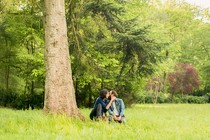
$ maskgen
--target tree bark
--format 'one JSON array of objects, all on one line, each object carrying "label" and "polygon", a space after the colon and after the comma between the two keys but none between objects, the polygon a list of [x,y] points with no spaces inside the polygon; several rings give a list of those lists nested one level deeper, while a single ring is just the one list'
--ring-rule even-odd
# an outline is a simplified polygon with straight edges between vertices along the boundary
[{"label": "tree bark", "polygon": [[45,6],[45,19],[44,23],[45,27],[45,63],[46,71],[45,88],[45,92],[44,111],[48,113],[65,114],[68,116],[77,116],[80,114],[77,107],[74,90],[72,76],[70,60],[69,54],[67,34],[67,28],[65,14],[65,7],[64,0],[45,0],[44,4]]}]

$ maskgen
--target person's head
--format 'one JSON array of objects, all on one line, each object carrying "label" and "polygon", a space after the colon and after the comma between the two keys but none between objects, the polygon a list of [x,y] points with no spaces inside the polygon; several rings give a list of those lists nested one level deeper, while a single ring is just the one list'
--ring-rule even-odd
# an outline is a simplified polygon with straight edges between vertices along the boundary
[{"label": "person's head", "polygon": [[113,96],[117,97],[118,95],[116,91],[115,90],[111,90],[109,93],[111,98],[111,96]]},{"label": "person's head", "polygon": [[106,89],[102,89],[100,92],[99,97],[103,99],[107,97],[107,94],[110,92]]}]

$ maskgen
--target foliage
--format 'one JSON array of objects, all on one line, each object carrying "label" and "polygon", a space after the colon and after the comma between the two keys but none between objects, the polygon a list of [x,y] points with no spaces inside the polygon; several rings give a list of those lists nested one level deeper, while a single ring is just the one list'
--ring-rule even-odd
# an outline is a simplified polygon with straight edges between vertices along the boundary
[{"label": "foliage", "polygon": [[150,30],[148,26],[139,26],[139,24],[135,18],[126,19],[126,10],[124,7],[125,3],[121,1],[109,0],[110,1],[100,0],[102,1],[93,0],[85,3],[82,1],[78,2],[74,1],[69,6],[67,11],[68,28],[70,31],[69,36],[71,41],[70,44],[70,49],[72,61],[72,67],[76,90],[77,99],[81,101],[83,99],[84,103],[91,105],[98,92],[102,88],[115,89],[119,92],[121,97],[125,97],[130,96],[130,98],[125,98],[127,103],[132,102],[136,90],[134,84],[141,83],[136,80],[139,80],[145,76],[150,74],[154,71],[152,65],[158,62],[159,58],[158,53],[160,50],[161,46],[154,41],[149,35]]},{"label": "foliage", "polygon": [[38,109],[43,108],[44,98],[44,94],[42,93],[37,92],[33,94],[24,94],[16,93],[10,90],[0,90],[0,106],[9,107],[11,107],[17,109],[30,109],[28,108],[34,109],[34,108]]},{"label": "foliage", "polygon": [[[21,102],[25,102],[25,98],[30,102],[29,104],[40,104],[43,102],[38,98],[37,103],[34,103],[37,91],[43,95],[44,77],[44,64],[43,43],[43,39],[42,18],[40,14],[41,10],[39,6],[40,1],[30,1],[24,4],[25,1],[20,2],[15,2],[12,0],[4,3],[3,14],[1,15],[0,26],[0,38],[2,43],[0,44],[2,51],[1,50],[0,67],[0,71],[1,75],[6,75],[0,78],[1,81],[0,88],[4,90],[3,95],[12,93],[15,93],[15,99],[11,98],[15,102],[13,107],[18,108],[24,108]],[[6,98],[10,97],[4,96]]]},{"label": "foliage", "polygon": [[163,92],[164,91],[163,88],[164,81],[163,78],[159,77],[155,77],[153,78],[148,80],[146,87],[146,90],[149,90],[155,92],[161,92],[162,91]]},{"label": "foliage", "polygon": [[174,95],[173,98],[170,94],[166,94],[160,93],[157,95],[156,95],[152,92],[144,91],[146,92],[143,92],[137,96],[136,97],[136,103],[143,104],[151,104],[158,103],[156,104],[169,103],[182,103],[187,104],[185,103],[192,104],[204,104],[209,103],[209,97],[205,95],[206,96],[198,96],[182,95]]},{"label": "foliage", "polygon": [[196,70],[193,66],[194,65],[184,63],[180,63],[176,65],[173,72],[168,75],[168,78],[170,86],[170,90],[172,94],[176,93],[189,94],[193,92],[194,90],[199,88],[200,83],[197,71]]}]

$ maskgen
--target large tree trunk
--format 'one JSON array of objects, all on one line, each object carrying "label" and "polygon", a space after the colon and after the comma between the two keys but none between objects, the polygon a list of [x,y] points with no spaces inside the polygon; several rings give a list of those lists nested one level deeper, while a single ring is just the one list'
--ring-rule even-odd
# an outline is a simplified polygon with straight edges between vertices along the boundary
[{"label": "large tree trunk", "polygon": [[70,59],[69,54],[67,34],[67,28],[65,14],[65,9],[64,0],[45,0],[45,24],[44,22],[45,28],[45,57],[46,73],[45,88],[45,92],[44,111],[48,113],[58,113],[65,114],[69,116],[75,116],[79,115],[79,113],[76,102],[73,84],[71,69]]}]

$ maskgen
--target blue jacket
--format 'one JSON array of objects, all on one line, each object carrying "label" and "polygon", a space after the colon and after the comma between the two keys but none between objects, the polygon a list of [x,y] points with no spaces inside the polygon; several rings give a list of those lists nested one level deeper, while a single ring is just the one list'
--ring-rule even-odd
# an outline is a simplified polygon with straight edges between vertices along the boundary
[{"label": "blue jacket", "polygon": [[[115,102],[116,104],[117,111],[119,112],[120,116],[124,116],[125,105],[124,104],[123,100],[119,98],[116,98]],[[108,110],[109,114],[112,115],[113,113],[114,107],[113,106],[113,102]]]}]

